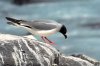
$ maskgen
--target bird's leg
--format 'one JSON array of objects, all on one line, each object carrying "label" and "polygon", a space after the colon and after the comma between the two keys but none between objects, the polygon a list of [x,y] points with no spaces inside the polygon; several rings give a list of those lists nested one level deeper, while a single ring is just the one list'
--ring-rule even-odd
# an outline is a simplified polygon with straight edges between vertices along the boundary
[{"label": "bird's leg", "polygon": [[50,44],[54,44],[54,42],[50,41],[50,40],[43,36],[41,36],[42,40],[46,43],[50,42],[48,43]]},{"label": "bird's leg", "polygon": [[41,35],[42,40],[46,43],[48,43],[43,35],[42,37]]},{"label": "bird's leg", "polygon": [[55,43],[51,41],[46,37],[43,37],[51,44],[55,44]]},{"label": "bird's leg", "polygon": [[42,40],[46,43],[44,36],[41,36]]},{"label": "bird's leg", "polygon": [[44,42],[47,43],[49,42],[44,38],[46,37],[43,36],[41,37]]}]

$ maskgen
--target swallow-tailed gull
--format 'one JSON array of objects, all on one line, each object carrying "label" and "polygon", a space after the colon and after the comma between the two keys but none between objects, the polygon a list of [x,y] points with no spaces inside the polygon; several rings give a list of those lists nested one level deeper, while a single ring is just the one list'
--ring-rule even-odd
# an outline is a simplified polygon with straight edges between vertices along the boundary
[{"label": "swallow-tailed gull", "polygon": [[8,24],[13,25],[18,27],[22,27],[26,29],[31,33],[35,35],[37,35],[41,36],[41,37],[43,40],[44,41],[47,43],[48,42],[51,44],[55,44],[53,42],[46,38],[46,37],[56,33],[59,32],[63,34],[66,40],[67,37],[66,32],[67,34],[67,30],[65,26],[64,25],[52,20],[42,20],[44,19],[40,20],[27,21],[25,20],[20,20],[8,17],[5,18],[10,22],[7,22]]}]

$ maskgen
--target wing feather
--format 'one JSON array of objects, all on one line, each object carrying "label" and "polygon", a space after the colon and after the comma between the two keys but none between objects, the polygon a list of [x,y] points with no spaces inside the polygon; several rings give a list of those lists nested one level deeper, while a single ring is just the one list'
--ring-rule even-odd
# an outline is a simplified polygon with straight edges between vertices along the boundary
[{"label": "wing feather", "polygon": [[39,30],[48,30],[55,29],[56,28],[58,23],[57,22],[53,22],[46,20],[48,21],[44,20],[46,21],[37,20],[39,21],[26,22],[24,23],[28,23],[26,24],[31,25],[29,26]]}]

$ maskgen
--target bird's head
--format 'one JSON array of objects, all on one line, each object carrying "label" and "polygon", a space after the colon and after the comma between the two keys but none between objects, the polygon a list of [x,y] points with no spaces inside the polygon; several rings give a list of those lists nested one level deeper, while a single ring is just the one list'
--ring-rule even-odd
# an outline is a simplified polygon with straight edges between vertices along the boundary
[{"label": "bird's head", "polygon": [[67,34],[67,30],[65,26],[63,25],[62,24],[60,31],[59,32],[63,34],[66,40],[67,37],[66,32]]}]

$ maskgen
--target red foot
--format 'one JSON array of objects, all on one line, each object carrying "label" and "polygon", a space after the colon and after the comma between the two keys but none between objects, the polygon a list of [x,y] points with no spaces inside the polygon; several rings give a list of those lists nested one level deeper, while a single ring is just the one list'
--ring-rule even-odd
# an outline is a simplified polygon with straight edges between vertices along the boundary
[{"label": "red foot", "polygon": [[52,45],[57,45],[55,43],[51,41],[46,37],[41,36],[43,37],[41,37],[45,43],[48,43]]}]

